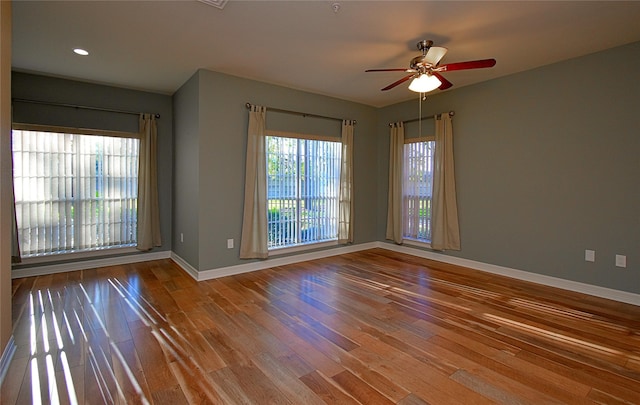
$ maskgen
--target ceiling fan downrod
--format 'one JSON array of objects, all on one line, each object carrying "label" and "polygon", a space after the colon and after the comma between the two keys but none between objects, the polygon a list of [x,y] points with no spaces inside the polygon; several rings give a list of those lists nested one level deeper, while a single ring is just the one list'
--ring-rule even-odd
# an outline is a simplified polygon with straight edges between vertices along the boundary
[{"label": "ceiling fan downrod", "polygon": [[419,50],[422,51],[424,57],[426,55],[430,47],[433,45],[433,41],[429,40],[423,40],[419,42],[416,45]]}]

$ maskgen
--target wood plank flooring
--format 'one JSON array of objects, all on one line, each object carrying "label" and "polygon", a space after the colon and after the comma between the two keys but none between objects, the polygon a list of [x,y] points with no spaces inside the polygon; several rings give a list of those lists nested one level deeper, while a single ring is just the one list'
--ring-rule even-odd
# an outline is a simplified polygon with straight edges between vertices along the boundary
[{"label": "wood plank flooring", "polygon": [[18,348],[1,391],[1,404],[61,403],[98,404],[472,404],[640,404],[640,307],[532,284],[379,249],[364,251],[197,283],[170,260],[165,260],[13,280],[14,335]]}]

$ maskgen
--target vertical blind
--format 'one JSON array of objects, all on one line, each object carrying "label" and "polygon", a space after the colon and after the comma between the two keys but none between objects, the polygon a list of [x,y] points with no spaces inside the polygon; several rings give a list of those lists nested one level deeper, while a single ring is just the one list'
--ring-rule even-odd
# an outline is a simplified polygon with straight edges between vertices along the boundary
[{"label": "vertical blind", "polygon": [[14,129],[12,135],[16,213],[20,246],[23,257],[135,245],[137,236],[137,202],[139,139],[132,138],[25,130]]},{"label": "vertical blind", "polygon": [[435,141],[419,141],[404,144],[403,181],[403,227],[404,237],[423,241],[430,241],[431,235],[432,194],[433,186],[433,156]]},{"label": "vertical blind", "polygon": [[276,248],[337,239],[339,181],[340,181],[341,142],[269,136],[266,140],[267,144],[267,160],[268,248]]}]

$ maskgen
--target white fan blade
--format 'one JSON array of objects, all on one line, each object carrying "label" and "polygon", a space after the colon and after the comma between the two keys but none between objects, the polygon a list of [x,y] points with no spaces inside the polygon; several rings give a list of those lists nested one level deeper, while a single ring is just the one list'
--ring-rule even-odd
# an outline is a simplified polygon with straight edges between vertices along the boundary
[{"label": "white fan blade", "polygon": [[433,66],[436,66],[443,57],[444,57],[447,52],[447,48],[441,47],[437,47],[431,46],[423,60],[424,62],[429,63]]}]

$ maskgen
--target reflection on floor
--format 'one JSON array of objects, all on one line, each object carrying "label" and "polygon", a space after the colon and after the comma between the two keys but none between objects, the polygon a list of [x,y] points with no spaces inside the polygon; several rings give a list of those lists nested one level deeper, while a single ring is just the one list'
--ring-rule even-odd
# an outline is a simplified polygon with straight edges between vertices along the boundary
[{"label": "reflection on floor", "polygon": [[1,404],[69,404],[284,403],[442,404],[453,403],[640,403],[640,308],[494,276],[378,249],[197,283],[169,260],[13,280],[14,337],[18,348],[1,390]]}]

